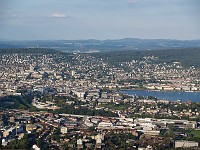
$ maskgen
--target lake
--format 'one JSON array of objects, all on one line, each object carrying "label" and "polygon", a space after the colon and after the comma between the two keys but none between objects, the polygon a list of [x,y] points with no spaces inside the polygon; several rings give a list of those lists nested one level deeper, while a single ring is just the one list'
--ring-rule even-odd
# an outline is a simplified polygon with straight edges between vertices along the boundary
[{"label": "lake", "polygon": [[121,90],[121,93],[128,94],[128,95],[145,96],[145,97],[150,96],[156,97],[158,99],[162,99],[174,101],[178,100],[185,101],[192,100],[194,102],[200,102],[200,92],[190,92],[174,91],[156,91],[140,90]]}]

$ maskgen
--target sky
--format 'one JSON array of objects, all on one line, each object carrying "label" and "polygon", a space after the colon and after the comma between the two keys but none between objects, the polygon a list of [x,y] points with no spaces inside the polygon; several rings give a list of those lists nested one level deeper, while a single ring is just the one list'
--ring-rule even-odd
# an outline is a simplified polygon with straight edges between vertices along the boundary
[{"label": "sky", "polygon": [[113,39],[130,38],[153,39],[174,39],[187,40],[200,39],[200,0],[0,0],[0,39],[3,40],[65,40],[72,39],[70,40],[85,39]]}]

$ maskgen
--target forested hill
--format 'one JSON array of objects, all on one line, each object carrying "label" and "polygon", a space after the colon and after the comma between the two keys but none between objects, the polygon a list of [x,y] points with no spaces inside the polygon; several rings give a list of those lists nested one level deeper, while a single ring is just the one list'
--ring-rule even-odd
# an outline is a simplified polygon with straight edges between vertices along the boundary
[{"label": "forested hill", "polygon": [[55,50],[51,49],[37,48],[14,48],[10,49],[0,49],[0,54],[5,54],[14,53],[18,53],[22,54],[20,53],[24,53],[37,54],[35,53],[44,54],[53,54],[62,53],[62,52]]},{"label": "forested hill", "polygon": [[89,39],[87,40],[44,40],[22,41],[1,41],[0,39],[0,48],[41,48],[52,49],[61,50],[65,52],[89,52],[93,51],[103,52],[114,51],[135,50],[150,50],[161,49],[182,48],[186,48],[199,47],[200,49],[200,40],[183,40],[161,39],[146,39],[130,38],[126,38],[124,39],[102,40]]},{"label": "forested hill", "polygon": [[173,49],[159,50],[155,50],[137,51],[123,51],[113,52],[97,53],[91,54],[94,56],[98,58],[102,58],[102,59],[111,63],[121,62],[130,61],[134,59],[137,60],[139,60],[146,56],[154,56],[158,57],[161,62],[167,62],[165,63],[177,61],[181,62],[183,66],[187,68],[188,67],[194,66],[200,68],[200,48],[191,48],[189,49]]},{"label": "forested hill", "polygon": [[[119,62],[132,61],[133,59],[137,60],[141,60],[143,57],[148,56],[153,56],[158,57],[160,62],[164,62],[168,63],[177,61],[181,62],[183,66],[187,68],[193,66],[200,68],[200,48],[187,48],[183,49],[175,49],[155,50],[149,50],[139,51],[134,50],[130,51],[115,51],[98,53],[94,53],[90,54],[97,58],[101,58],[105,61],[109,62],[110,63],[115,63]],[[67,53],[51,49],[35,48],[18,48],[14,49],[0,49],[0,54],[18,53],[21,54],[25,53],[34,54],[57,54],[66,55]]]}]

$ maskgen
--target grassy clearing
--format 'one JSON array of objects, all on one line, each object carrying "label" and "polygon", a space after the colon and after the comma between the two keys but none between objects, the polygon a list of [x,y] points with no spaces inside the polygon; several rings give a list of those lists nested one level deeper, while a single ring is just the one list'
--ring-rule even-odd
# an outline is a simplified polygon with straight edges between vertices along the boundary
[{"label": "grassy clearing", "polygon": [[194,135],[194,137],[196,137],[200,138],[200,130],[194,130],[189,133]]}]

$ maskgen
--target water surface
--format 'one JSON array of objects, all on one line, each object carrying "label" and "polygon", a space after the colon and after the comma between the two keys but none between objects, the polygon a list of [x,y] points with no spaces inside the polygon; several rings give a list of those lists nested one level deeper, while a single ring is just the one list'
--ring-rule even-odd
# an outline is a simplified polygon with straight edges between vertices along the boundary
[{"label": "water surface", "polygon": [[200,92],[187,92],[177,91],[179,92],[175,91],[156,91],[140,90],[121,90],[122,93],[130,95],[145,96],[145,97],[150,96],[156,97],[158,99],[162,99],[174,101],[178,100],[185,101],[192,100],[194,102],[200,102]]}]

